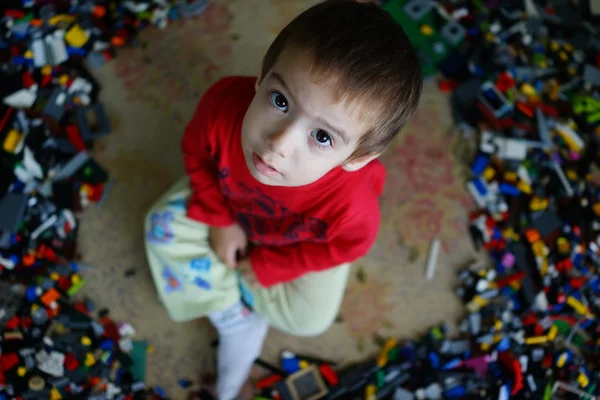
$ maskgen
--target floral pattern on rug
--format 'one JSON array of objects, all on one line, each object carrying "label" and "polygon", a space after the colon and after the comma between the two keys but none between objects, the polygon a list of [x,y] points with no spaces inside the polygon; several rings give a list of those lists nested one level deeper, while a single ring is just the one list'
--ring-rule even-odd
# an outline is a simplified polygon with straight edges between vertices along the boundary
[{"label": "floral pattern on rug", "polygon": [[138,46],[122,50],[114,62],[115,74],[120,80],[130,100],[148,103],[172,116],[178,122],[185,122],[188,116],[181,113],[178,106],[197,101],[208,85],[222,75],[224,66],[231,55],[234,38],[230,31],[232,17],[226,2],[212,1],[208,8],[197,17],[175,21],[163,30],[153,27],[141,33]]}]

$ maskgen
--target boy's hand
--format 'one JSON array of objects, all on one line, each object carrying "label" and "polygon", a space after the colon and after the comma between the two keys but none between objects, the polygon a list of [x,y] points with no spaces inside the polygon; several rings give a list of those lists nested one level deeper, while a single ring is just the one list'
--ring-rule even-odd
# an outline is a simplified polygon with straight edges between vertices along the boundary
[{"label": "boy's hand", "polygon": [[237,223],[226,227],[210,227],[210,242],[214,251],[229,267],[233,268],[237,266],[238,252],[240,256],[245,258],[248,244],[247,235]]},{"label": "boy's hand", "polygon": [[252,288],[259,287],[260,285],[255,275],[251,266],[249,258],[246,258],[240,261],[237,268],[242,275],[245,279],[248,285]]}]

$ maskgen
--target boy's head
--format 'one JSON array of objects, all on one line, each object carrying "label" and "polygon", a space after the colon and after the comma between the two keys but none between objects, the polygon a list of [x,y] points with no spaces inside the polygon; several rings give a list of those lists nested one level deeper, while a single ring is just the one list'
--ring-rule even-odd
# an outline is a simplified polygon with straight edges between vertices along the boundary
[{"label": "boy's head", "polygon": [[339,165],[350,171],[358,170],[380,155],[397,134],[417,107],[422,85],[422,75],[417,55],[400,26],[383,10],[374,3],[351,0],[329,0],[312,7],[294,19],[276,38],[264,58],[261,72],[256,85],[256,94],[245,116],[242,131],[242,144],[247,164],[253,176],[264,184],[278,186],[301,186],[314,182]]}]

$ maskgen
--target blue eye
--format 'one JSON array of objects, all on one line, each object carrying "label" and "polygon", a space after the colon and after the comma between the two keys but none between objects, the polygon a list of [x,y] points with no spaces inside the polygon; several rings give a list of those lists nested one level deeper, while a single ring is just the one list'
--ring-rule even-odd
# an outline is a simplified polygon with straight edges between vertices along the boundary
[{"label": "blue eye", "polygon": [[317,130],[313,131],[312,130],[311,135],[316,142],[320,147],[331,147],[333,143],[331,136],[325,131],[321,129]]},{"label": "blue eye", "polygon": [[275,91],[270,93],[270,101],[272,105],[278,109],[283,112],[287,112],[288,110],[288,101],[284,95],[278,92]]}]

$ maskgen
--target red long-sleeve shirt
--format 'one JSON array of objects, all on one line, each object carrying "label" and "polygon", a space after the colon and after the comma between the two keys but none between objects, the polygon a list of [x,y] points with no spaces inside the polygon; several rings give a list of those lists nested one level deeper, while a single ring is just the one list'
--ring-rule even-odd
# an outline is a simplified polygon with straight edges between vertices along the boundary
[{"label": "red long-sleeve shirt", "polygon": [[256,244],[250,255],[250,262],[257,279],[265,287],[292,280],[308,272],[322,270],[355,260],[367,253],[377,236],[380,218],[378,198],[381,193],[386,173],[380,162],[374,161],[356,172],[347,172],[339,166],[314,183],[299,187],[280,187],[264,185],[254,179],[248,170],[241,146],[241,130],[243,119],[255,93],[255,78],[243,77],[228,77],[219,81],[210,88],[201,99],[191,121],[186,128],[181,146],[193,193],[188,204],[188,217],[216,227],[227,226],[236,222],[240,224],[252,242]]}]

